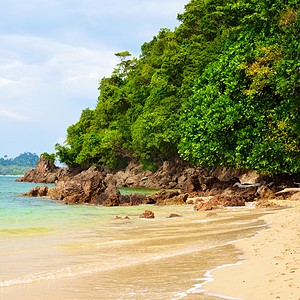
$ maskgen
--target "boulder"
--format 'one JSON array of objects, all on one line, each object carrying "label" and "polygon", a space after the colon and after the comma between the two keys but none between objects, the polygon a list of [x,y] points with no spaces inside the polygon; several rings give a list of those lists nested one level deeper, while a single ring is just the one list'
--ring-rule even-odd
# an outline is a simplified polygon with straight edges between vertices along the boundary
[{"label": "boulder", "polygon": [[235,169],[230,167],[228,168],[221,166],[216,169],[210,172],[210,176],[215,177],[220,181],[231,181],[235,180],[245,172],[245,171],[241,169]]},{"label": "boulder", "polygon": [[260,182],[262,178],[261,177],[257,172],[250,170],[239,176],[238,177],[241,184],[255,184]]},{"label": "boulder", "polygon": [[141,216],[138,217],[143,218],[151,219],[155,218],[154,213],[152,211],[146,210],[145,211],[145,212],[139,215]]},{"label": "boulder", "polygon": [[240,188],[237,186],[232,186],[220,192],[220,195],[223,197],[227,197],[234,198],[234,197],[238,198],[242,198],[247,202],[251,202],[255,200],[257,196],[257,187],[255,186],[250,186],[247,188]]},{"label": "boulder", "polygon": [[98,196],[104,192],[106,188],[104,181],[104,177],[102,173],[98,171],[96,167],[92,167],[78,174],[69,180],[65,182],[56,182],[53,190],[49,187],[49,195],[53,198],[59,200],[63,199],[69,203],[94,203]]}]

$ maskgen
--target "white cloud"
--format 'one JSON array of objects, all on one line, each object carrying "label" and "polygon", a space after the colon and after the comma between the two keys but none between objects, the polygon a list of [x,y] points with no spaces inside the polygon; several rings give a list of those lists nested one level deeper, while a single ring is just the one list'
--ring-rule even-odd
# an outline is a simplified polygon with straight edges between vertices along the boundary
[{"label": "white cloud", "polygon": [[[1,150],[5,155],[29,150],[37,153],[52,152],[58,136],[65,136],[67,127],[76,122],[79,118],[81,111],[87,107],[94,108],[97,102],[99,81],[105,76],[109,76],[118,62],[114,53],[126,50],[130,51],[134,56],[138,56],[140,46],[158,33],[159,28],[165,27],[172,28],[178,25],[176,18],[177,13],[182,11],[188,0],[130,0],[126,1],[112,0],[30,0],[26,1],[18,0],[12,0],[1,3],[0,22],[0,127],[7,130],[0,130]],[[19,122],[27,120],[20,126]]]},{"label": "white cloud", "polygon": [[10,111],[2,110],[0,108],[0,115],[4,116],[5,117],[6,117],[20,121],[24,121],[28,119],[27,118],[23,116],[16,113]]},{"label": "white cloud", "polygon": [[0,78],[0,87],[3,86],[10,84],[12,84],[16,82],[16,81],[11,80],[4,78]]}]

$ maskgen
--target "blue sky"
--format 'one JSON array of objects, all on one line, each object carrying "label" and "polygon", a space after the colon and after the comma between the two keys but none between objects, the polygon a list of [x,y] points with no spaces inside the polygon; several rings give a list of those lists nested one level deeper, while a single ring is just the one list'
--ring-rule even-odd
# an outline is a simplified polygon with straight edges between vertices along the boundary
[{"label": "blue sky", "polygon": [[113,53],[127,50],[137,57],[140,53],[140,48],[143,43],[151,40],[153,36],[157,34],[160,28],[169,28],[173,30],[179,24],[176,18],[178,13],[183,12],[188,0],[32,0],[8,0],[2,1],[0,8],[0,157],[6,155],[14,157],[23,152],[28,151],[39,154],[43,152],[54,152],[54,146],[56,142],[62,142],[65,137],[67,127],[76,122],[79,118],[82,110],[88,107],[94,108],[97,101],[99,80],[105,76],[109,76],[118,62]]}]

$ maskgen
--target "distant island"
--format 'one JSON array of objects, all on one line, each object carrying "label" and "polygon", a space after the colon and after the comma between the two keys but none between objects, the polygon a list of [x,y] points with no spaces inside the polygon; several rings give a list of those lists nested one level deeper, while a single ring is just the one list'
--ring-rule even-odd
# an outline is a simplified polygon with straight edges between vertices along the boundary
[{"label": "distant island", "polygon": [[39,156],[34,153],[26,152],[21,154],[15,158],[7,158],[7,155],[0,159],[0,175],[23,175],[31,169],[35,167],[39,159]]}]

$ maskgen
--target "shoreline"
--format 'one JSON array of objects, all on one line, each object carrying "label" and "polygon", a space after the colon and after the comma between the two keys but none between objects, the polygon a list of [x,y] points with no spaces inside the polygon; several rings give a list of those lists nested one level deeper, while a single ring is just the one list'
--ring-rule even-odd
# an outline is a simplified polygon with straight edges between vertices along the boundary
[{"label": "shoreline", "polygon": [[300,257],[299,253],[300,245],[300,201],[276,200],[275,203],[279,205],[289,207],[264,215],[262,219],[271,226],[260,231],[253,237],[234,242],[233,245],[244,253],[243,258],[235,264],[225,265],[209,271],[206,275],[207,280],[200,286],[204,294],[214,296],[221,297],[224,299],[256,300],[271,299],[294,299],[298,300],[300,297],[300,271],[298,267],[300,263]]}]

